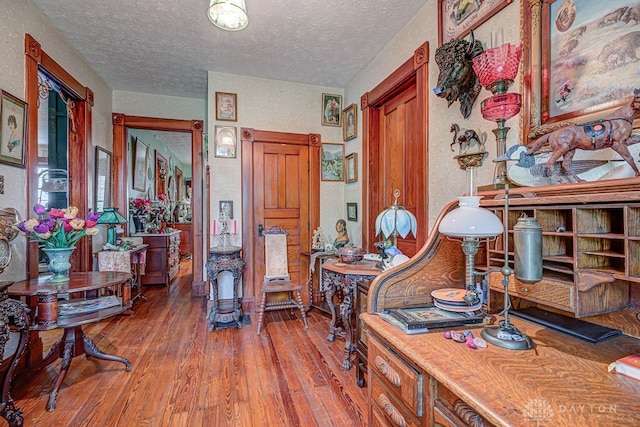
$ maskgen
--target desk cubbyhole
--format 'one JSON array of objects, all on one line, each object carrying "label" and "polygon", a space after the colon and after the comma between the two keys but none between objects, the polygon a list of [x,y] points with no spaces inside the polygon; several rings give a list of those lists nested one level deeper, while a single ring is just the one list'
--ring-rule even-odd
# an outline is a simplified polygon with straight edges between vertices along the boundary
[{"label": "desk cubbyhole", "polygon": [[624,211],[623,207],[613,207],[609,208],[595,208],[577,209],[577,233],[582,234],[597,234],[620,235],[624,235]]},{"label": "desk cubbyhole", "polygon": [[628,215],[627,219],[628,229],[628,235],[632,237],[640,237],[640,206],[630,206],[628,209]]},{"label": "desk cubbyhole", "polygon": [[509,215],[508,228],[511,232],[517,223],[519,218],[524,217],[535,217],[534,209],[509,209]]},{"label": "desk cubbyhole", "polygon": [[538,209],[536,212],[536,218],[541,226],[544,233],[565,233],[570,234],[573,230],[573,209],[552,209],[548,210],[544,209]]},{"label": "desk cubbyhole", "polygon": [[543,257],[567,257],[570,263],[573,259],[573,240],[572,236],[560,235],[543,235],[542,240],[542,247]]},{"label": "desk cubbyhole", "polygon": [[601,270],[624,274],[625,270],[625,264],[624,239],[607,239],[587,237],[578,237],[578,267],[581,268]]},{"label": "desk cubbyhole", "polygon": [[630,240],[628,243],[628,249],[627,262],[629,270],[628,275],[632,277],[640,277],[640,240]]}]

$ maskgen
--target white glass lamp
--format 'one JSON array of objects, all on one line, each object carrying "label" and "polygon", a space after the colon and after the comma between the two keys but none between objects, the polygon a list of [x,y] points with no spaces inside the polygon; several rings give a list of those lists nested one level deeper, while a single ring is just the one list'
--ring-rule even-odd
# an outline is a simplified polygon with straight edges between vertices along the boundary
[{"label": "white glass lamp", "polygon": [[208,11],[208,18],[213,24],[222,29],[230,31],[238,31],[243,29],[247,26],[249,21],[246,9],[245,0],[210,0],[210,5]]}]

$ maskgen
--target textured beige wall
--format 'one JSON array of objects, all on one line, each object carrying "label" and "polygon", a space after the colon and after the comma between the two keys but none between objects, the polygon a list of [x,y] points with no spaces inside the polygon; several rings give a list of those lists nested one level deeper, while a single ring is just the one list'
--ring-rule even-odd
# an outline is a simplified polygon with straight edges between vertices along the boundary
[{"label": "textured beige wall", "polygon": [[[110,149],[112,144],[111,127],[111,111],[112,99],[110,87],[84,61],[75,50],[71,49],[62,38],[42,16],[26,1],[0,0],[1,9],[0,20],[2,55],[0,63],[0,88],[23,100],[25,99],[25,66],[24,43],[25,33],[31,34],[41,45],[43,50],[83,85],[89,87],[94,92],[93,123],[92,131],[93,145],[97,145]],[[0,207],[15,207],[23,219],[32,215],[31,208],[26,206],[26,170],[0,163],[0,174],[5,176],[5,194],[0,194]],[[0,276],[1,280],[20,280],[26,277],[25,245],[26,241],[25,237],[19,236],[12,243],[13,257],[9,268]],[[100,235],[94,238],[94,247],[102,244]],[[90,195],[92,198],[93,180],[90,180]],[[93,171],[93,162],[88,169]]]},{"label": "textured beige wall", "polygon": [[[489,152],[488,158],[478,173],[478,182],[482,185],[491,183],[493,176],[494,166],[490,159],[495,157],[496,149],[495,138],[491,130],[497,126],[481,118],[480,101],[490,96],[489,92],[483,89],[477,99],[470,117],[465,120],[459,110],[458,101],[448,108],[446,101],[435,96],[431,90],[436,84],[439,71],[434,59],[438,43],[437,23],[434,19],[437,14],[437,0],[429,0],[417,14],[345,88],[345,105],[355,103],[359,106],[360,96],[373,88],[414,54],[414,50],[427,40],[430,46],[429,65],[429,109],[428,113],[429,159],[428,165],[429,187],[426,191],[429,199],[429,229],[431,229],[441,210],[451,200],[464,192],[465,172],[459,168],[450,149],[452,135],[449,131],[451,123],[458,123],[460,127],[474,129],[488,134],[486,147]],[[491,32],[502,27],[505,42],[518,43],[520,35],[519,28],[520,0],[515,1],[475,31],[476,39],[482,41],[485,48],[490,46]],[[357,201],[360,207],[362,197],[360,184],[346,184],[345,196],[347,201]],[[347,142],[345,153],[355,151],[359,153],[359,168],[362,169],[361,154],[361,123],[359,123],[358,138]],[[514,144],[518,141],[519,128],[518,117],[509,120],[506,125],[512,128],[508,136],[507,147]],[[360,221],[356,226],[351,226],[352,230],[360,235]],[[519,91],[519,80],[513,84],[512,91]],[[358,106],[359,119],[362,114]],[[427,224],[419,224],[420,228]]]},{"label": "textured beige wall", "polygon": [[[208,163],[211,167],[211,183],[210,200],[211,218],[217,218],[219,214],[219,200],[232,200],[234,204],[234,217],[241,221],[241,155],[238,144],[238,154],[235,159],[215,158],[213,151],[213,139],[216,125],[237,126],[239,144],[241,126],[255,129],[296,133],[320,133],[322,142],[343,143],[341,127],[321,126],[322,93],[343,94],[342,89],[212,72],[208,74],[208,101],[209,105],[208,118],[209,150]],[[346,205],[344,201],[344,183],[334,182],[321,182],[320,196],[321,216],[321,225],[332,239],[336,235],[335,224],[338,219],[346,217]],[[215,91],[237,93],[237,122],[215,121]],[[239,221],[238,228],[242,227]]]}]

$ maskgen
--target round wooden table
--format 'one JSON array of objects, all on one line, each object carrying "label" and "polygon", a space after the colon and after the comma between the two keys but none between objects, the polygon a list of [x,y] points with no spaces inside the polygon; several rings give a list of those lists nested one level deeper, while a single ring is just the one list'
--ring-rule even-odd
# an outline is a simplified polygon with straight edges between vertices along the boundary
[{"label": "round wooden table", "polygon": [[[47,411],[55,411],[57,394],[66,376],[73,358],[85,354],[87,358],[93,357],[100,359],[124,363],[127,371],[131,371],[131,364],[128,359],[102,352],[91,339],[83,334],[82,325],[99,321],[119,314],[132,307],[130,282],[133,275],[123,272],[79,272],[70,274],[70,281],[64,284],[53,285],[49,283],[47,277],[16,282],[7,289],[10,296],[27,297],[27,303],[31,310],[31,330],[39,331],[64,328],[62,339],[52,346],[48,354],[31,369],[40,370],[60,357],[62,361],[61,368],[49,397]],[[64,303],[76,303],[76,313],[69,315],[59,315],[58,296],[63,293],[73,295],[79,293],[82,297]],[[118,305],[101,308],[99,296],[101,292],[109,292],[118,299]]]}]

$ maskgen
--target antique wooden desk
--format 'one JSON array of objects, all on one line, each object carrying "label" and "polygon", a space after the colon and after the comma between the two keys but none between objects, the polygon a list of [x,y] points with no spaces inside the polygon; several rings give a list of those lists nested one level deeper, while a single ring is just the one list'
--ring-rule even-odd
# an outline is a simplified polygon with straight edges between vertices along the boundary
[{"label": "antique wooden desk", "polygon": [[343,370],[349,370],[353,365],[349,356],[355,352],[354,337],[354,330],[352,321],[354,310],[355,292],[358,280],[371,280],[383,272],[375,266],[376,262],[363,260],[357,264],[349,264],[343,263],[337,258],[324,262],[322,270],[322,283],[324,287],[325,299],[329,306],[332,316],[327,339],[330,341],[335,341],[335,334],[340,332],[338,325],[338,318],[336,310],[336,305],[333,298],[338,289],[342,290],[343,294],[343,299],[340,304],[340,318],[342,326],[345,330],[345,337],[344,358],[341,366]]},{"label": "antique wooden desk", "polygon": [[[120,272],[81,272],[70,274],[71,281],[61,286],[55,286],[48,283],[48,278],[33,279],[15,283],[9,287],[8,292],[11,296],[25,297],[31,312],[31,330],[39,331],[64,328],[62,339],[54,345],[42,361],[32,368],[36,370],[44,368],[58,358],[62,358],[61,369],[56,379],[47,404],[47,411],[55,411],[57,394],[69,369],[72,359],[83,354],[100,359],[124,363],[127,371],[131,371],[131,363],[125,358],[103,353],[89,337],[85,336],[81,325],[100,321],[121,313],[131,307],[131,295],[130,282],[132,277],[130,273]],[[58,294],[67,293],[79,301],[97,298],[103,292],[109,292],[118,296],[120,305],[70,316],[59,316],[58,307]]]}]

